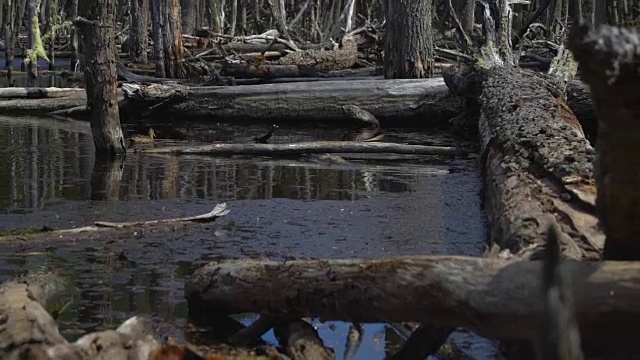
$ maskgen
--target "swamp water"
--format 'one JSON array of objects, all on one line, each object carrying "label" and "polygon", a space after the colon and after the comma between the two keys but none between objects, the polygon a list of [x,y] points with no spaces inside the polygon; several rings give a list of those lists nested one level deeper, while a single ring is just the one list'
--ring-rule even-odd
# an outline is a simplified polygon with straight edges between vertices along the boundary
[{"label": "swamp water", "polygon": [[[362,155],[347,165],[323,164],[307,161],[261,157],[219,157],[128,154],[116,186],[106,190],[92,183],[94,152],[88,123],[19,117],[0,117],[0,232],[29,228],[67,228],[87,225],[97,220],[112,221],[142,220],[195,215],[210,211],[216,203],[227,202],[231,212],[208,226],[170,232],[151,232],[81,241],[3,243],[0,237],[0,282],[29,271],[52,268],[79,288],[79,298],[58,319],[63,335],[72,340],[87,332],[115,327],[136,313],[184,330],[187,323],[187,305],[183,295],[183,283],[194,270],[212,260],[224,258],[267,257],[273,261],[290,257],[373,258],[389,255],[429,254],[481,255],[486,231],[479,195],[481,181],[475,158],[454,160],[402,155]],[[268,124],[243,126],[196,123],[183,123],[178,128],[153,123],[161,145],[170,143],[163,138],[180,139],[183,145],[222,141],[248,142],[268,129]],[[362,345],[355,359],[381,359],[402,342],[394,330],[382,324],[365,325]],[[345,131],[330,126],[301,128],[282,125],[271,142],[339,139]],[[385,129],[387,141],[429,145],[461,145],[443,133],[406,129]],[[495,359],[493,343],[459,331],[451,338],[471,359]],[[342,358],[349,324],[339,323],[316,324],[322,339]],[[144,133],[145,127],[124,124],[125,134]],[[264,338],[270,342],[276,342],[271,331]],[[237,317],[247,324],[254,316]]]}]

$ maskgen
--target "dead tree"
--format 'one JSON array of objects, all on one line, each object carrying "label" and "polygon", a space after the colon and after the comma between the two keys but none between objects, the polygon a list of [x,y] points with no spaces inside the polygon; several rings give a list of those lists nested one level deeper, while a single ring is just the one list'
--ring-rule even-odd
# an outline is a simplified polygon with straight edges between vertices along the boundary
[{"label": "dead tree", "polygon": [[[70,70],[74,72],[77,68],[79,59],[78,49],[79,45],[79,36],[78,31],[75,27],[71,29],[70,46],[71,51],[70,66]],[[71,9],[71,19],[74,19],[78,17],[78,0],[72,0]]]},{"label": "dead tree", "polygon": [[116,52],[114,36],[115,16],[115,0],[89,0],[79,2],[79,12],[80,18],[75,21],[82,37],[85,61],[85,81],[87,96],[87,106],[90,112],[90,122],[97,156],[113,156],[126,153],[123,136],[120,124],[117,93]]},{"label": "dead tree", "polygon": [[640,94],[636,81],[640,56],[640,35],[632,30],[604,26],[589,33],[585,27],[574,31],[571,40],[571,46],[580,64],[583,77],[590,86],[594,97],[597,103],[598,127],[596,171],[597,193],[597,210],[606,235],[603,258],[615,260],[640,260],[640,244],[636,244],[640,234],[640,173],[640,158],[636,157],[638,146],[638,125],[637,120],[640,115],[640,109],[633,105],[640,101]]},{"label": "dead tree", "polygon": [[164,45],[163,36],[163,29],[164,25],[163,16],[163,0],[152,0],[152,20],[153,42],[153,53],[155,65],[155,76],[161,78],[166,78],[166,72],[164,58],[163,43]]},{"label": "dead tree", "polygon": [[182,11],[181,17],[182,21],[182,29],[183,33],[189,35],[193,35],[196,28],[196,24],[197,18],[200,2],[199,0],[181,0],[180,4]]},{"label": "dead tree", "polygon": [[395,1],[388,1],[386,5],[387,9],[386,17],[387,23],[384,59],[384,72],[385,78],[423,78],[432,76],[434,67],[433,52],[433,39],[431,19],[432,0],[399,0]]},{"label": "dead tree", "polygon": [[28,0],[28,19],[27,23],[28,31],[28,39],[29,49],[27,55],[26,62],[29,82],[31,86],[35,86],[35,79],[37,78],[38,58],[37,56],[39,51],[38,46],[43,44],[38,44],[39,36],[39,26],[36,0]]},{"label": "dead tree", "polygon": [[182,72],[181,67],[184,60],[184,53],[182,39],[180,0],[168,0],[164,2],[162,11],[163,19],[162,35],[165,67],[165,73],[168,78],[178,78],[182,76]]},{"label": "dead tree", "polygon": [[147,35],[148,17],[149,11],[149,0],[131,0],[130,21],[130,30],[129,43],[130,47],[129,52],[131,61],[146,64],[148,60],[147,57],[148,48]]}]

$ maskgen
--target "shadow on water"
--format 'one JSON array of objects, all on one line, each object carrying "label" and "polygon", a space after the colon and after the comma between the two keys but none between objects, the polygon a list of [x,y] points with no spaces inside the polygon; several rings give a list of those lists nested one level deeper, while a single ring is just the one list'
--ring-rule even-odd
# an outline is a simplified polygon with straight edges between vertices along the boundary
[{"label": "shadow on water", "polygon": [[[388,255],[419,254],[447,254],[480,255],[484,247],[485,225],[478,195],[481,183],[475,159],[436,160],[425,157],[388,155],[386,159],[373,161],[364,156],[348,165],[323,165],[291,159],[276,159],[261,157],[216,157],[141,155],[130,153],[122,163],[94,169],[94,151],[89,127],[87,123],[0,116],[0,231],[47,226],[55,228],[78,227],[99,220],[114,221],[139,220],[192,215],[207,212],[217,203],[227,201],[232,212],[209,226],[161,233],[133,231],[125,236],[69,243],[47,242],[0,244],[0,281],[28,271],[52,267],[80,289],[79,300],[59,320],[63,334],[72,340],[85,332],[115,327],[135,313],[184,328],[188,310],[183,295],[184,280],[197,268],[216,258],[267,257],[275,260],[291,256],[338,258],[350,257],[373,258]],[[184,123],[178,131],[158,124],[147,124],[159,129],[161,146],[169,136],[191,143],[223,141],[248,141],[265,130],[265,126],[240,127],[227,124]],[[381,359],[388,350],[396,348],[398,341],[384,325],[373,324],[365,326],[365,337],[357,359]],[[281,128],[272,140],[279,142],[339,138],[343,131],[320,126],[312,128]],[[418,144],[456,144],[455,140],[443,134],[411,129],[389,129],[387,140]],[[342,323],[318,324],[321,335],[340,357],[344,350],[347,325]],[[468,348],[472,359],[493,359],[494,346],[480,339],[458,332],[453,338]],[[144,126],[124,126],[125,133],[144,132]],[[276,341],[270,332],[264,337],[269,341]],[[240,318],[245,322],[254,318],[248,315]]]}]

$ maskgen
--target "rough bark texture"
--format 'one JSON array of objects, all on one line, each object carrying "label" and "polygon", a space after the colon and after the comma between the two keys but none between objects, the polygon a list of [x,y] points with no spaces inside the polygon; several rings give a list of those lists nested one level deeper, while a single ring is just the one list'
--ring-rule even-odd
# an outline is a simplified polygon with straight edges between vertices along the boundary
[{"label": "rough bark texture", "polygon": [[575,80],[567,85],[567,102],[572,111],[580,122],[586,136],[591,143],[595,144],[597,139],[598,127],[596,112],[593,99],[589,88],[583,81]]},{"label": "rough bark texture", "polygon": [[164,41],[163,36],[164,21],[163,18],[163,0],[152,0],[152,21],[153,43],[153,51],[155,66],[156,64],[155,73],[156,77],[165,78],[166,74],[163,46]]},{"label": "rough bark texture", "polygon": [[116,56],[114,26],[115,0],[93,0],[79,2],[79,13],[83,20],[75,22],[82,34],[86,67],[84,72],[87,95],[87,105],[90,111],[90,123],[97,154],[112,156],[126,153],[119,117],[117,94]]},{"label": "rough bark texture", "polygon": [[285,354],[293,360],[304,360],[308,359],[321,360],[336,359],[334,351],[326,347],[313,326],[302,320],[298,320],[279,326],[275,327],[274,332],[276,336],[279,340]]},{"label": "rough bark texture", "polygon": [[131,101],[150,105],[164,103],[154,109],[153,116],[208,116],[213,122],[223,118],[229,120],[257,119],[267,121],[338,121],[351,119],[343,112],[342,105],[355,105],[369,112],[382,121],[389,119],[396,121],[410,119],[431,124],[442,124],[457,113],[461,106],[460,99],[449,94],[448,90],[442,79],[426,79],[424,80],[371,80],[329,81],[306,83],[289,83],[262,85],[251,85],[232,87],[189,87],[155,84],[147,86],[141,85]]},{"label": "rough bark texture", "polygon": [[386,38],[384,56],[384,72],[385,78],[424,78],[432,76],[434,64],[433,55],[433,38],[431,20],[432,0],[396,0],[387,2],[386,27]]},{"label": "rough bark texture", "polygon": [[148,24],[149,4],[149,0],[131,0],[131,7],[130,14],[131,24],[129,42],[130,50],[129,52],[131,61],[139,63],[147,63],[148,59],[147,52],[148,52],[147,29]]},{"label": "rough bark texture", "polygon": [[181,0],[180,4],[182,13],[181,14],[182,30],[184,34],[189,35],[193,35],[195,31],[197,18],[198,8],[200,1],[198,0]]},{"label": "rough bark texture", "polygon": [[599,229],[595,211],[595,181],[593,177],[593,161],[596,153],[581,133],[577,121],[560,96],[552,81],[544,76],[507,68],[497,68],[487,72],[487,79],[484,83],[480,103],[482,107],[479,125],[482,150],[482,164],[485,175],[484,199],[486,211],[490,226],[490,241],[500,249],[508,249],[511,253],[521,256],[535,255],[541,248],[549,223],[559,223],[563,234],[561,240],[563,252],[568,256],[577,259],[598,259],[604,244],[604,236]]},{"label": "rough bark texture", "polygon": [[639,146],[638,142],[640,110],[640,88],[637,83],[638,63],[640,56],[640,37],[638,33],[627,29],[608,27],[603,27],[588,33],[586,28],[580,28],[572,33],[571,46],[580,64],[584,79],[590,86],[597,104],[598,126],[596,180],[598,185],[597,208],[606,236],[604,259],[627,259],[640,260],[640,168],[640,159],[637,155]]},{"label": "rough bark texture", "polygon": [[[543,281],[542,277],[543,265],[542,261],[508,261],[467,257],[404,256],[375,260],[320,260],[279,262],[252,260],[233,260],[211,263],[196,271],[185,287],[185,295],[192,313],[207,312],[234,313],[253,312],[277,316],[302,317],[311,316],[329,320],[390,323],[408,321],[423,321],[433,325],[460,326],[484,336],[499,339],[533,339],[538,337],[544,321]],[[633,262],[589,262],[567,261],[560,266],[570,279],[584,343],[593,346],[635,346],[636,336],[625,326],[634,326],[640,319],[640,308],[636,307],[640,299],[640,264]]]},{"label": "rough bark texture", "polygon": [[353,67],[357,60],[358,56],[358,52],[356,43],[353,37],[347,37],[345,36],[339,49],[334,51],[311,49],[293,52],[281,58],[278,62],[284,65],[296,65],[300,67],[310,67],[322,71],[349,69]]},{"label": "rough bark texture", "polygon": [[181,13],[180,0],[166,0],[163,5],[163,16],[164,20],[163,33],[163,45],[165,68],[166,76],[170,78],[179,78],[183,76],[181,66],[184,60],[184,52],[182,40]]}]

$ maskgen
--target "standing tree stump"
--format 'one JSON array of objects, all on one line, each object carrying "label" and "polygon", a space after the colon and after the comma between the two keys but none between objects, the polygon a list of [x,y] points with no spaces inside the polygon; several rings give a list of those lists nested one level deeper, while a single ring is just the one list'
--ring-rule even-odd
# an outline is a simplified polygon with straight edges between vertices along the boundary
[{"label": "standing tree stump", "polygon": [[385,78],[397,79],[402,78],[424,78],[433,76],[434,61],[433,57],[432,10],[432,0],[396,0],[386,2],[386,12],[387,24],[384,54],[384,74]]},{"label": "standing tree stump", "polygon": [[96,156],[103,156],[112,157],[118,154],[126,153],[123,136],[120,124],[117,96],[116,50],[114,38],[115,12],[116,0],[87,0],[79,2],[79,12],[80,18],[75,21],[82,37],[85,61],[85,80],[87,96],[87,106],[90,112],[90,124],[96,150]]},{"label": "standing tree stump", "polygon": [[640,53],[640,33],[626,29],[603,26],[589,33],[585,26],[573,31],[570,41],[571,47],[579,63],[583,78],[589,84],[596,103],[598,122],[597,153],[595,171],[597,187],[597,211],[605,231],[606,239],[603,258],[614,260],[640,260],[640,184],[640,157],[638,156],[640,135],[640,106],[640,86],[638,80]]}]

